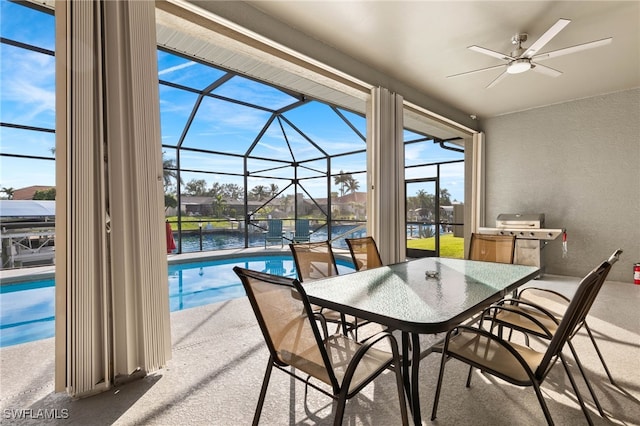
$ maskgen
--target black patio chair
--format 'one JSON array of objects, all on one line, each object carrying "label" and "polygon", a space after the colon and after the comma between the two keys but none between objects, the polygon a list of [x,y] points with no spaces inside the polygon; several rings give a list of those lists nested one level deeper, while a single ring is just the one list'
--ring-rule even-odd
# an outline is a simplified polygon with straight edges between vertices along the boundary
[{"label": "black patio chair", "polygon": [[[447,333],[443,347],[441,363],[432,414],[432,421],[436,418],[438,404],[446,362],[450,359],[455,359],[518,386],[532,386],[549,425],[554,424],[540,388],[551,369],[560,358],[584,414],[589,424],[593,424],[586,407],[562,353],[563,348],[583,322],[593,302],[593,289],[599,285],[610,264],[605,261],[583,278],[554,334],[548,333],[547,337],[550,341],[544,352],[506,340],[492,332],[493,322],[489,330],[482,328],[486,321],[481,321],[477,327],[462,325],[454,328]],[[493,305],[484,311],[483,318],[493,318],[500,310],[509,310],[507,305]],[[529,316],[529,321],[536,322],[534,316]],[[468,377],[466,386],[470,387],[470,381]],[[520,313],[526,317],[527,313]]]},{"label": "black patio chair", "polygon": [[[400,365],[400,357],[396,339],[389,332],[382,332],[371,337],[365,342],[358,342],[342,334],[328,335],[323,316],[313,311],[303,288],[298,280],[248,270],[235,266],[234,270],[242,282],[269,350],[270,355],[252,425],[258,425],[273,366],[295,378],[314,388],[337,401],[334,420],[334,426],[342,423],[346,402],[390,367],[395,372],[402,424],[407,426],[408,422]],[[391,352],[378,348],[385,340]],[[314,384],[312,378],[324,383],[324,387]],[[317,322],[323,325],[321,335]]]},{"label": "black patio chair", "polygon": [[[519,292],[514,298],[508,298],[496,303],[509,308],[496,311],[491,319],[496,325],[525,333],[525,340],[528,344],[528,335],[546,339],[555,334],[571,300],[558,292],[550,289],[534,287],[527,287]],[[585,372],[571,339],[582,327],[586,330],[607,375],[611,383],[615,385],[615,383],[592,333],[586,321],[586,315],[577,326],[575,332],[569,337],[567,344],[592,396],[592,397],[599,412],[604,418],[605,414]],[[603,285],[612,266],[618,260],[623,251],[618,249],[607,260],[605,269],[598,283],[592,287],[590,296],[592,304]]]}]

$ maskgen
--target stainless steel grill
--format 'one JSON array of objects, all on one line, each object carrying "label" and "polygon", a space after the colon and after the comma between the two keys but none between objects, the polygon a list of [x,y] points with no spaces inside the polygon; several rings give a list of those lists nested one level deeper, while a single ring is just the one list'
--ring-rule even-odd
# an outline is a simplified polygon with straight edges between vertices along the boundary
[{"label": "stainless steel grill", "polygon": [[499,235],[514,235],[516,238],[516,246],[514,256],[514,263],[524,265],[537,266],[540,270],[540,278],[544,273],[544,267],[542,255],[542,250],[548,242],[554,240],[564,233],[565,229],[551,229],[545,228],[545,214],[501,214],[496,218],[496,228],[480,227],[478,231],[480,234]]}]

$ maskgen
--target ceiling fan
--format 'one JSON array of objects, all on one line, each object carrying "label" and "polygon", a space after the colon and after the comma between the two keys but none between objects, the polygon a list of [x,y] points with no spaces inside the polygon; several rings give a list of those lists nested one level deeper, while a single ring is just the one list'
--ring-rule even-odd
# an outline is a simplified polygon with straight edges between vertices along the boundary
[{"label": "ceiling fan", "polygon": [[528,35],[525,33],[518,33],[513,36],[511,41],[517,48],[509,54],[505,54],[475,45],[469,46],[467,49],[506,61],[506,63],[466,72],[456,74],[448,76],[447,78],[471,74],[484,71],[506,67],[505,71],[492,81],[486,88],[490,88],[494,86],[509,74],[517,74],[532,70],[549,76],[556,77],[562,74],[562,72],[552,68],[539,64],[538,62],[548,59],[581,51],[605,45],[611,43],[612,37],[581,44],[544,53],[537,53],[567,25],[572,21],[566,19],[560,19],[551,27],[528,48],[522,47],[522,43],[527,41]]}]

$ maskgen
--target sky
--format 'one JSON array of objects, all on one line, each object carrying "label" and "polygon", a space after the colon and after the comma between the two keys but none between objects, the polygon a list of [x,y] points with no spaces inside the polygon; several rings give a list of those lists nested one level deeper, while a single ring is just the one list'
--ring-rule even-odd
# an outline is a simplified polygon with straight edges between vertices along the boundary
[{"label": "sky", "polygon": [[[283,120],[272,122],[252,152],[256,157],[300,161],[323,158],[323,150],[332,156],[365,149],[366,143],[328,105],[315,101],[286,112]],[[55,60],[53,56],[0,43],[0,122],[46,129],[55,129]],[[246,152],[271,116],[269,111],[210,98],[204,98],[182,143],[183,147],[241,154]],[[54,17],[4,0],[0,0],[0,36],[51,51],[54,50]],[[180,139],[197,98],[195,94],[161,84],[160,99],[162,149],[166,158],[175,160],[175,147]],[[205,179],[210,186],[213,182],[242,184],[243,160],[239,158],[183,150],[180,159],[181,168],[206,172],[183,172],[182,180]],[[55,161],[0,156],[0,188],[20,188],[33,185],[55,185]],[[224,75],[223,71],[158,50],[158,75],[161,80],[202,90]],[[297,102],[295,97],[275,88],[239,76],[235,76],[214,90],[215,94],[262,106],[270,111]],[[25,155],[51,158],[56,136],[50,132],[26,130],[0,126],[0,153]],[[405,152],[405,164],[410,165],[462,159],[462,155],[442,149],[431,141],[407,145]],[[303,180],[304,188],[315,197],[326,197],[326,159],[313,162],[298,170],[298,177],[311,178]],[[270,170],[266,173],[283,179],[251,178],[248,186],[276,184],[282,189],[293,176],[292,168],[275,169],[280,163],[262,160],[249,160],[249,171]],[[350,172],[360,181],[360,190],[365,191],[365,174],[356,173],[366,169],[366,157],[364,153],[334,157],[331,161],[331,173]],[[463,201],[464,194],[464,164],[458,163],[441,167],[441,188],[446,188],[455,200]],[[367,133],[365,118],[349,111],[339,110],[363,136]],[[407,169],[406,179],[432,177],[435,167]],[[416,139],[422,136],[405,131],[405,140]]]}]

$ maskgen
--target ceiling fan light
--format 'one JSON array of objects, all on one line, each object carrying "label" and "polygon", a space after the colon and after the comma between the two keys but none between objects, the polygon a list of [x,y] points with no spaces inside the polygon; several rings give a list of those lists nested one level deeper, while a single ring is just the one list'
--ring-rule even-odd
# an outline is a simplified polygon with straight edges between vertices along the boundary
[{"label": "ceiling fan light", "polygon": [[529,60],[525,59],[518,59],[511,62],[508,66],[506,71],[510,74],[518,74],[527,71],[533,67]]}]

